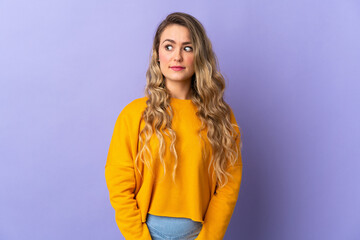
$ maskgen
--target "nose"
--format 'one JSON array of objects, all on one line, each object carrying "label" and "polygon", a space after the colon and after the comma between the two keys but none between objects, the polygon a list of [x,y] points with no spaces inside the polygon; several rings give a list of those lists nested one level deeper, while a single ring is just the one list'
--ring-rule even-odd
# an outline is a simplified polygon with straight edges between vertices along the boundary
[{"label": "nose", "polygon": [[180,62],[182,61],[182,54],[181,47],[178,51],[174,51],[174,60]]}]

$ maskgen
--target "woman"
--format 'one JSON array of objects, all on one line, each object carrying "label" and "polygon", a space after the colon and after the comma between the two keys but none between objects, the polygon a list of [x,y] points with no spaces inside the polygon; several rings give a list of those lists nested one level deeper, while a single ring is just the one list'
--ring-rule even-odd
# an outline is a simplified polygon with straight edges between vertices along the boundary
[{"label": "woman", "polygon": [[105,175],[110,195],[110,201],[115,210],[115,220],[125,239],[223,239],[237,200],[242,174],[242,164],[240,148],[240,131],[231,108],[223,99],[225,84],[224,78],[217,69],[216,57],[212,50],[212,46],[201,23],[191,15],[176,12],[169,15],[160,23],[155,34],[150,64],[146,75],[147,81],[144,98],[135,99],[123,108],[116,121],[105,168]]}]

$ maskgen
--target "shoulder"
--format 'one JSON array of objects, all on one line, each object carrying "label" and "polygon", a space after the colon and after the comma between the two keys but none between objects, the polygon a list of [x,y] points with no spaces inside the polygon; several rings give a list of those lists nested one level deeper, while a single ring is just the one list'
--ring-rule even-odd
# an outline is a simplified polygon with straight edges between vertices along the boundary
[{"label": "shoulder", "polygon": [[229,104],[229,109],[230,121],[232,125],[239,134],[242,134],[240,133],[241,129],[240,131],[240,126],[239,126],[234,113],[232,108],[231,108]]},{"label": "shoulder", "polygon": [[146,102],[148,98],[146,97],[142,97],[133,100],[125,105],[125,106],[121,111],[118,117],[118,120],[126,120],[133,121],[137,119],[140,120],[141,117],[143,112],[147,106]]},{"label": "shoulder", "polygon": [[237,124],[235,115],[234,114],[233,110],[229,104],[229,110],[230,122],[233,123]]},{"label": "shoulder", "polygon": [[146,102],[148,98],[146,97],[143,97],[135,99],[130,102],[123,108],[122,112],[127,113],[132,113],[141,111],[141,112],[147,107]]}]

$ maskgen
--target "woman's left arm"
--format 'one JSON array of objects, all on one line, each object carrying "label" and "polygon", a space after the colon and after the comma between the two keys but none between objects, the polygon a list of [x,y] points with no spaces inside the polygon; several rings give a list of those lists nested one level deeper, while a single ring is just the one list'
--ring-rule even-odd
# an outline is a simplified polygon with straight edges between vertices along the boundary
[{"label": "woman's left arm", "polygon": [[[223,239],[234,210],[238,197],[242,176],[242,164],[241,151],[239,151],[238,162],[234,165],[229,167],[228,170],[232,177],[230,177],[226,185],[222,188],[218,189],[211,199],[206,213],[202,229],[196,239],[199,240],[219,240]],[[231,112],[231,122],[237,125],[236,120],[232,111]],[[240,130],[236,127],[239,137],[237,141],[237,147],[240,143]]]}]

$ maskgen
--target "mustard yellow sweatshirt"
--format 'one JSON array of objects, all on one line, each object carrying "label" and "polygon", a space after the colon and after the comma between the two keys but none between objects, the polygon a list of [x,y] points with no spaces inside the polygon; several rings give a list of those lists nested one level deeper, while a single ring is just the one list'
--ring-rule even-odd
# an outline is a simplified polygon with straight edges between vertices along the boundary
[{"label": "mustard yellow sweatshirt", "polygon": [[[206,138],[206,132],[202,134],[204,140],[200,140],[197,131],[201,125],[201,121],[196,115],[196,106],[189,100],[171,98],[171,105],[174,111],[172,127],[176,134],[176,148],[178,156],[178,163],[175,184],[172,180],[172,171],[174,159],[169,149],[171,139],[165,136],[166,149],[164,159],[166,163],[166,173],[163,177],[163,167],[159,159],[158,149],[159,143],[155,134],[151,137],[150,146],[154,161],[153,166],[155,177],[153,178],[148,168],[140,160],[138,164],[143,179],[135,168],[135,158],[140,146],[138,135],[145,124],[140,115],[145,110],[147,97],[142,97],[134,100],[125,106],[117,118],[111,140],[105,167],[105,177],[110,196],[110,202],[115,211],[115,221],[126,240],[152,239],[146,224],[147,213],[161,216],[189,218],[195,221],[202,222],[203,226],[201,231],[196,239],[201,240],[218,240],[223,239],[237,201],[242,175],[242,162],[240,153],[237,164],[228,168],[232,176],[226,186],[221,189],[215,189],[216,185],[215,177],[208,173],[211,151],[210,144]],[[231,122],[237,124],[234,115],[231,109]],[[235,128],[240,133],[239,128]]]}]

